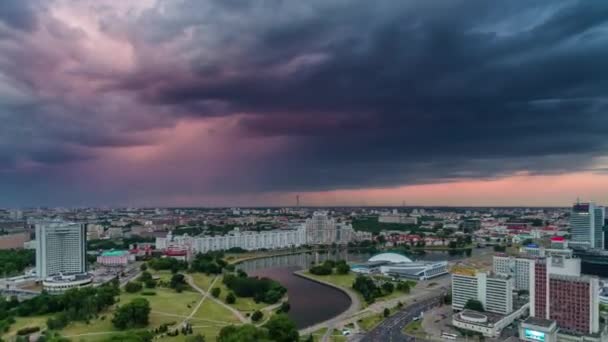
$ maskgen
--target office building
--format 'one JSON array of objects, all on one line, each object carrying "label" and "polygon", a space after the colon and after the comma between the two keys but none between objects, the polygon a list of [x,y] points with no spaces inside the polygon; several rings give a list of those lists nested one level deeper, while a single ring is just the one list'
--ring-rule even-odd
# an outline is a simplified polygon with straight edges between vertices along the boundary
[{"label": "office building", "polygon": [[37,277],[41,279],[60,274],[77,274],[86,272],[86,225],[81,223],[74,223],[59,221],[48,221],[35,224],[36,240],[36,267]]},{"label": "office building", "polygon": [[514,280],[514,290],[521,290],[529,291],[529,278],[530,274],[534,269],[535,259],[531,258],[516,257],[508,256],[504,254],[498,254],[493,257],[493,272],[497,274],[508,275],[512,276]]},{"label": "office building", "polygon": [[604,236],[603,229],[605,213],[605,207],[596,206],[594,203],[577,203],[572,207],[570,219],[570,227],[571,239],[569,243],[570,247],[604,249]]},{"label": "office building", "polygon": [[581,275],[580,270],[580,259],[557,257],[540,258],[536,261],[534,271],[530,277],[530,316],[548,320],[555,320],[560,332],[578,334],[595,334],[599,332],[599,281],[597,277]]}]

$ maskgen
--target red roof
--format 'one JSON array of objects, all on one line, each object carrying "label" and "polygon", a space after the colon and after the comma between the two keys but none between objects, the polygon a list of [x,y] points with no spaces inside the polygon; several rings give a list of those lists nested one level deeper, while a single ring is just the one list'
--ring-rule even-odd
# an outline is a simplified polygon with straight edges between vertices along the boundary
[{"label": "red roof", "polygon": [[551,238],[551,241],[558,242],[564,242],[565,240],[565,238],[561,236],[555,236]]}]

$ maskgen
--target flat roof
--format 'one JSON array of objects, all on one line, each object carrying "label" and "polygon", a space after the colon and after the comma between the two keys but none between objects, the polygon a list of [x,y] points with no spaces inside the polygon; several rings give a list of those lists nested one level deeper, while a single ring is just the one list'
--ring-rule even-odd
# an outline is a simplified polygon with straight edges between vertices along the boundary
[{"label": "flat roof", "polygon": [[106,251],[102,252],[101,256],[110,256],[108,257],[115,256],[122,256],[126,254],[128,254],[128,252],[123,250],[109,250],[111,251]]},{"label": "flat roof", "polygon": [[551,325],[555,323],[555,321],[542,318],[534,317],[528,317],[523,323],[547,328],[551,327]]}]

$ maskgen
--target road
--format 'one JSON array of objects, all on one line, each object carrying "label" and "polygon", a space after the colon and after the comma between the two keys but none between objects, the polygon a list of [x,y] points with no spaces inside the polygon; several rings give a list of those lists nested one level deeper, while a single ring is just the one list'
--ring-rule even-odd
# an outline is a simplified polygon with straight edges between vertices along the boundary
[{"label": "road", "polygon": [[363,337],[360,341],[363,342],[384,342],[388,341],[395,342],[408,342],[417,340],[413,337],[407,336],[402,333],[403,328],[408,324],[413,321],[415,317],[420,316],[420,313],[429,310],[433,307],[440,305],[442,298],[442,294],[437,295],[426,299],[419,300],[386,319]]}]

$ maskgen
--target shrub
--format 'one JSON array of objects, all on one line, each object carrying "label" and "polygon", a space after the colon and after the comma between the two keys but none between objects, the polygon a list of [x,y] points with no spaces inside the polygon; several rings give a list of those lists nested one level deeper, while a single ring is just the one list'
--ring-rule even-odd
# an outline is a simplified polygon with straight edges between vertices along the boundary
[{"label": "shrub", "polygon": [[142,284],[139,282],[128,282],[125,286],[125,291],[129,293],[133,293],[138,292],[142,289]]},{"label": "shrub", "polygon": [[217,287],[214,287],[211,291],[212,296],[216,298],[218,298],[219,297],[221,293],[221,289]]},{"label": "shrub", "polygon": [[146,296],[155,296],[156,294],[156,292],[152,291],[143,291],[142,290],[141,295]]},{"label": "shrub", "polygon": [[252,314],[251,318],[253,322],[257,322],[261,320],[263,317],[263,313],[261,311],[257,310]]},{"label": "shrub", "polygon": [[26,327],[18,330],[16,334],[20,336],[28,335],[36,332],[40,331],[40,327],[36,327]]},{"label": "shrub", "polygon": [[234,304],[236,302],[236,298],[234,294],[231,291],[226,297],[226,303],[229,304]]}]

